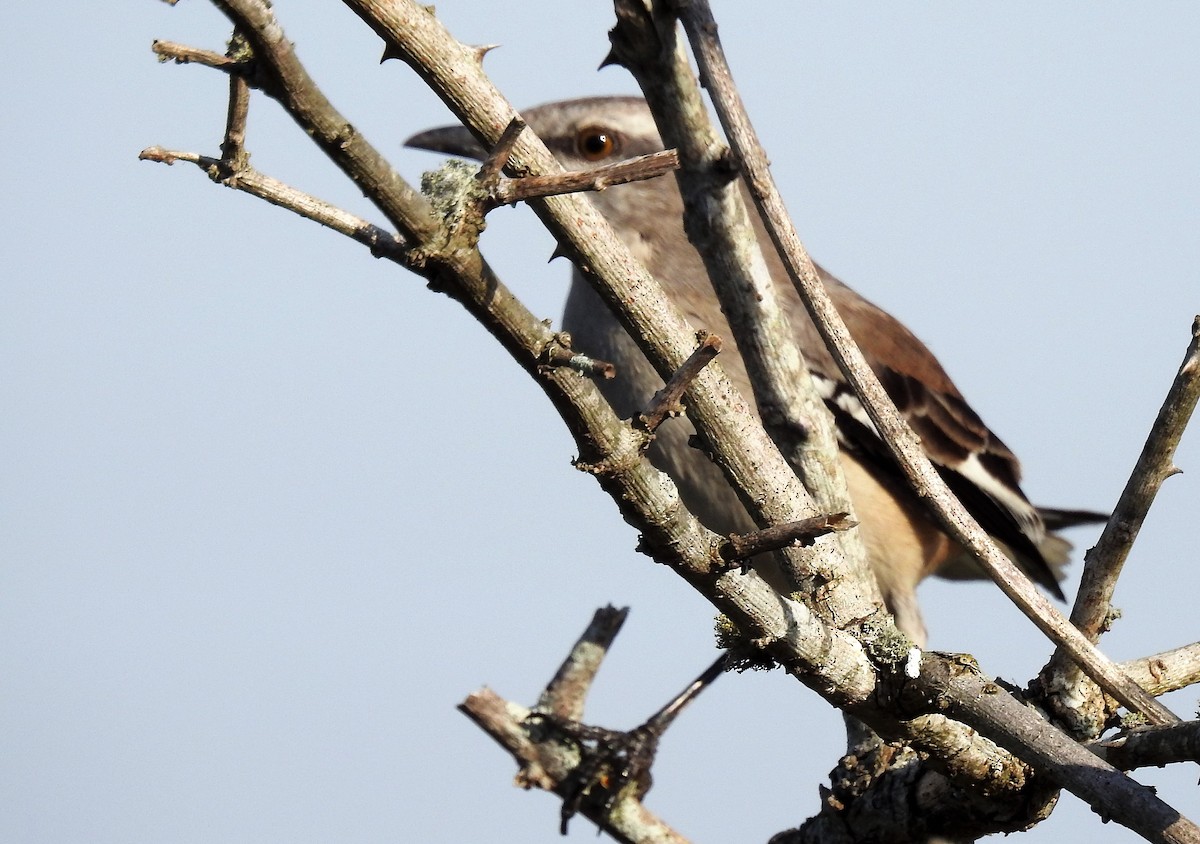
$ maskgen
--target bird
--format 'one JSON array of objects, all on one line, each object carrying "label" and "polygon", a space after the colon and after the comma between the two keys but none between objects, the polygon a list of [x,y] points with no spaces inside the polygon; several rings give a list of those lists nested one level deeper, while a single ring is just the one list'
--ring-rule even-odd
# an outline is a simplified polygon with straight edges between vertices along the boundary
[{"label": "bird", "polygon": [[[1059,584],[1071,547],[1057,530],[1108,519],[1099,512],[1034,507],[1020,487],[1021,467],[1015,455],[973,410],[932,352],[899,321],[816,264],[816,270],[849,331],[935,467],[967,509],[1025,573],[1061,601],[1065,599]],[[912,489],[818,334],[758,218],[750,214],[778,296],[819,393],[832,414],[850,497],[874,577],[899,629],[923,647],[928,637],[916,597],[916,586],[930,574],[952,579],[986,577],[981,568],[936,522],[927,505]],[[675,178],[668,176],[605,188],[588,196],[693,326],[717,334],[727,342],[719,358],[731,381],[748,397],[751,384],[700,257],[684,233],[682,200]],[[648,104],[638,97],[608,96],[552,102],[522,112],[522,116],[567,171],[588,170],[664,149]],[[617,413],[631,418],[664,383],[622,325],[575,268],[561,321],[576,351],[615,364],[617,377],[597,384]],[[646,456],[674,480],[685,505],[707,528],[724,535],[754,531],[755,524],[717,467],[688,441],[695,431],[685,418],[659,428]],[[407,147],[482,160],[487,152],[463,126],[447,126],[418,133],[405,141]]]}]

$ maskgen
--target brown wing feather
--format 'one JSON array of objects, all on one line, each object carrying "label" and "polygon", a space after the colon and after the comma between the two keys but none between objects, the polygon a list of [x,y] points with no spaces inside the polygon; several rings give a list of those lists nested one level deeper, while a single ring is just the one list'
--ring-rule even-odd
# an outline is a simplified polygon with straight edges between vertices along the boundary
[{"label": "brown wing feather", "polygon": [[[928,348],[906,327],[823,271],[824,280],[849,330],[900,412],[921,440],[925,452],[949,486],[986,531],[1008,547],[1029,576],[1061,597],[1054,571],[1038,548],[1045,537],[1045,527],[1038,512],[1020,489],[1020,465],[1016,457],[971,408]],[[871,424],[849,425],[843,418],[844,445],[872,457],[872,464],[892,473],[900,471]],[[843,415],[852,404],[844,395],[841,402]],[[839,376],[837,381],[842,390],[849,390]]]}]

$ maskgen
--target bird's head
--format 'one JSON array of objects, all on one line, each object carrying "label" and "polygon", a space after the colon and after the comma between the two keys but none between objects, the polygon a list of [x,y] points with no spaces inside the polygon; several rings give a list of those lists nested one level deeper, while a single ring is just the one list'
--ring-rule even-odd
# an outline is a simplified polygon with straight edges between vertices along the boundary
[{"label": "bird's head", "polygon": [[[550,103],[523,111],[522,117],[567,170],[588,170],[664,149],[651,114],[644,100],[634,97],[593,97]],[[407,139],[405,146],[482,160],[486,154],[483,148],[464,126],[447,126],[421,132]]]},{"label": "bird's head", "polygon": [[[649,108],[642,98],[613,96],[584,98],[545,104],[522,112],[522,117],[568,171],[590,170],[661,150],[663,145]],[[663,226],[681,227],[682,205],[674,177],[667,176],[613,187],[587,194],[632,248]],[[464,126],[447,126],[421,132],[407,139],[405,146],[482,160],[486,155],[485,149]]]}]

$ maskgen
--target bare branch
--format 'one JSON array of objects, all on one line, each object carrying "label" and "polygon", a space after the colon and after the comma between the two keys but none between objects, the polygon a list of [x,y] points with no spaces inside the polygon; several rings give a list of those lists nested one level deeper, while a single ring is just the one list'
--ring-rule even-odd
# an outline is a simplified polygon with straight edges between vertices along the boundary
[{"label": "bare branch", "polygon": [[[940,708],[964,722],[947,727],[970,738],[969,723],[997,733],[1000,744],[1029,752],[1026,742],[1047,742],[1051,759],[1032,754],[1033,763],[1093,802],[1102,794],[1112,814],[1123,820],[1132,812],[1139,818],[1137,829],[1156,829],[1153,840],[1183,840],[1190,827],[1164,804],[1070,742],[1056,744],[1061,735],[994,684],[954,669],[955,662],[927,654],[914,674],[904,672],[903,661],[878,649],[883,639],[870,642],[871,653],[853,637],[823,621],[804,605],[783,599],[754,574],[742,576],[715,569],[710,551],[718,540],[681,508],[675,488],[641,458],[639,434],[616,418],[588,381],[553,369],[540,381],[579,440],[581,455],[596,455],[600,482],[642,526],[658,559],[671,565],[804,683],[878,728],[899,736],[906,733],[892,708],[900,706],[909,722]],[[403,233],[409,263],[461,300],[530,372],[537,372],[539,357],[554,334],[516,302],[484,265],[475,251],[441,243],[442,229],[427,203],[380,161],[377,152],[334,111],[297,62],[289,44],[262,0],[214,0],[247,34],[270,90],[318,144],[358,183]],[[626,301],[626,319],[644,335],[664,329],[651,348],[657,367],[668,374],[685,360],[690,329],[649,295],[657,290],[626,254],[597,251],[593,243],[608,228],[588,217],[589,206],[561,197],[538,204],[546,215],[580,216],[584,231],[558,231],[575,255],[613,272],[611,300]],[[715,416],[706,434],[718,452],[737,451],[743,436],[758,444],[745,412],[710,368],[701,371],[695,396],[698,417]],[[406,1],[372,9],[372,22],[397,46],[405,34],[415,39],[434,37],[433,48],[459,52],[428,11]],[[757,475],[761,453],[722,458],[750,498],[761,489],[766,500],[779,488]],[[505,122],[488,119],[506,111],[492,92],[469,113],[477,130],[495,140]],[[540,167],[543,152],[521,138],[514,147],[512,168]],[[503,706],[490,708],[498,730],[507,714],[506,736],[519,743],[521,712]],[[996,786],[988,772],[956,767],[953,759],[941,761],[965,784]],[[783,503],[763,504],[759,515],[767,521],[797,509],[789,497]],[[391,13],[407,15],[410,32],[383,22]],[[421,65],[428,79],[453,63]],[[221,162],[192,155],[190,160],[210,171]],[[439,90],[461,92],[452,80],[438,78]],[[160,150],[147,152],[169,162],[174,154]],[[546,769],[530,769],[530,777],[541,777]],[[729,441],[712,442],[722,432]]]},{"label": "bare branch", "polygon": [[[680,505],[676,489],[641,457],[642,436],[616,418],[588,381],[552,370],[540,382],[577,438],[581,453],[580,466],[591,466],[603,486],[638,522],[657,559],[672,566],[751,636],[765,642],[776,658],[788,665],[804,666],[803,678],[835,701],[865,700],[875,686],[875,673],[857,640],[839,630],[828,628],[805,607],[782,599],[759,577],[714,570],[712,551],[720,539],[704,529]],[[248,36],[268,78],[289,78],[288,85],[272,85],[270,90],[303,127],[380,207],[410,230],[409,267],[439,281],[444,289],[465,304],[529,372],[538,372],[537,360],[554,334],[515,300],[474,253],[436,247],[441,232],[426,201],[386,168],[378,169],[377,154],[359,134],[349,135],[343,145],[334,144],[328,128],[349,125],[334,109],[298,65],[289,43],[261,0],[214,0]],[[654,283],[626,257],[614,275],[646,285],[622,294],[643,308],[637,312],[649,334],[668,325],[661,333],[675,342],[693,333],[661,312],[661,302],[648,295]],[[438,48],[456,44],[425,9],[410,3],[388,4],[388,11],[403,11],[410,16],[399,32],[416,37],[433,37]],[[596,221],[590,205],[569,202],[566,216],[582,218],[593,226],[572,237],[589,245],[605,238],[617,242],[606,225]],[[747,426],[738,423],[723,438],[747,464],[744,473],[758,485],[764,481],[753,473],[761,454],[732,446]],[[727,419],[743,424],[748,417],[743,405],[726,410]],[[596,253],[597,264],[612,265],[613,255]],[[146,155],[170,161],[172,153],[150,150]],[[209,164],[213,160],[192,156],[198,163]],[[803,488],[793,487],[802,501]]]},{"label": "bare branch", "polygon": [[[1113,591],[1125,560],[1161,484],[1178,470],[1172,463],[1175,450],[1200,396],[1200,315],[1193,321],[1188,349],[1124,490],[1096,546],[1086,554],[1083,576],[1070,619],[1090,641],[1097,641],[1111,620]],[[1112,712],[1094,686],[1060,646],[1040,673],[1039,682],[1047,694],[1047,705],[1054,714],[1082,737],[1098,736],[1111,720]]]},{"label": "bare branch", "polygon": [[[584,198],[566,194],[530,202],[577,266],[586,268],[598,291],[643,348],[664,381],[681,366],[694,347],[694,331],[662,293],[657,281],[633,257],[608,224]],[[797,520],[817,514],[806,491],[719,368],[709,366],[699,373],[689,399],[689,412],[718,463],[757,521],[764,526]],[[477,67],[464,61],[470,50],[452,38],[427,9],[407,0],[387,3],[367,0],[345,0],[386,42],[385,54],[400,57],[413,67],[489,149],[516,113]],[[509,162],[509,175],[520,176],[562,172],[559,164],[530,131],[519,137]],[[829,582],[846,571],[842,562],[826,562],[835,550],[798,548],[782,550],[797,570],[825,571]],[[865,590],[851,597],[845,582],[836,583],[849,596],[834,608],[841,625],[874,615],[878,605]]]},{"label": "bare branch", "polygon": [[[468,696],[458,708],[513,756],[520,768],[516,783],[526,788],[537,787],[559,794],[579,760],[578,750],[573,742],[560,743],[549,741],[536,742],[531,739],[527,721],[533,713],[529,710],[504,700],[486,687]],[[646,809],[638,799],[627,796],[619,799],[606,818],[589,806],[582,807],[582,813],[618,841],[630,844],[687,844],[688,840]]]},{"label": "bare branch", "polygon": [[[564,799],[563,829],[571,814],[580,812],[619,841],[635,844],[686,844],[687,840],[646,809],[636,789],[619,788],[610,800],[584,800],[582,790],[589,784],[578,781],[581,770],[588,767],[591,754],[603,753],[603,748],[591,749],[564,731],[539,726],[538,714],[552,716],[552,724],[581,721],[586,695],[610,644],[620,630],[629,610],[610,607],[599,609],[542,694],[534,711],[503,700],[487,688],[471,694],[458,708],[513,756],[519,767],[517,784],[551,791]],[[688,690],[691,694],[671,710],[673,716],[696,693],[692,685]],[[668,718],[661,709],[655,718]]]},{"label": "bare branch", "polygon": [[490,192],[490,205],[508,205],[534,198],[585,191],[600,191],[612,186],[659,177],[678,168],[678,156],[674,150],[664,150],[591,170],[511,179],[501,178]]},{"label": "bare branch", "polygon": [[[1027,718],[1031,711],[1027,705],[1002,692],[995,681],[981,674],[973,664],[948,661],[930,666],[927,654],[921,665],[922,694],[931,695],[944,705],[941,714],[983,730],[991,740],[1088,803],[1104,817],[1117,821],[1150,841],[1200,842],[1200,829],[1180,812],[1154,796],[1147,802],[1149,790],[1117,771],[1040,717]],[[923,746],[915,739],[913,746],[933,753],[936,760],[944,758],[935,746]],[[1011,718],[1013,723],[1024,722],[1017,730],[996,729],[995,723],[1004,724]],[[953,755],[952,763],[970,764]],[[1086,757],[1100,763],[1094,766]]]},{"label": "bare branch", "polygon": [[[923,844],[936,840],[976,840],[980,827],[1003,833],[1020,831],[1048,816],[1057,801],[1058,789],[1045,783],[1039,787],[1028,781],[1029,769],[993,744],[949,739],[944,728],[944,716],[923,716],[926,734],[942,737],[948,758],[971,754],[973,764],[994,766],[994,770],[1004,770],[1006,780],[1026,792],[1026,804],[1015,814],[1007,801],[995,800],[992,795],[956,787],[951,779],[933,768],[923,754],[908,747],[899,747],[877,741],[842,758],[830,775],[831,788],[822,788],[821,811],[798,828],[774,835],[769,844],[827,844],[832,841],[886,841],[895,844]],[[916,722],[912,724],[914,731],[922,730]]]},{"label": "bare branch", "polygon": [[633,730],[621,731],[559,719],[547,719],[555,731],[575,740],[584,757],[571,776],[560,814],[560,832],[567,835],[569,820],[589,803],[600,807],[604,817],[612,816],[623,798],[641,801],[652,786],[651,770],[656,758],[661,738],[683,709],[727,669],[731,660],[727,650],[679,694]]},{"label": "bare branch", "polygon": [[1082,579],[1071,617],[1072,623],[1093,642],[1099,639],[1111,610],[1111,598],[1124,563],[1162,483],[1180,470],[1173,465],[1174,452],[1200,398],[1200,316],[1196,316],[1191,327],[1191,340],[1182,362],[1129,479],[1098,542],[1086,555]]},{"label": "bare branch", "polygon": [[376,257],[383,257],[409,267],[407,244],[394,234],[322,200],[305,193],[248,167],[237,171],[230,171],[222,160],[188,152],[168,150],[155,146],[143,150],[139,156],[140,160],[169,164],[181,161],[195,164],[214,181],[227,187],[247,193],[302,216],[366,245]]},{"label": "bare branch", "polygon": [[629,608],[615,609],[612,605],[596,610],[592,620],[539,698],[536,710],[551,713],[559,717],[579,721],[583,719],[586,696],[604,657],[628,616]]},{"label": "bare branch", "polygon": [[1147,657],[1122,663],[1121,668],[1152,694],[1158,695],[1184,688],[1200,682],[1200,643],[1193,643],[1176,649]]},{"label": "bare branch", "polygon": [[780,549],[796,542],[811,544],[815,539],[828,533],[846,531],[858,524],[845,513],[838,513],[771,527],[751,534],[731,535],[728,540],[719,550],[721,557],[730,563],[742,563],[756,555]]},{"label": "bare branch", "polygon": [[1143,767],[1161,767],[1171,763],[1200,761],[1200,721],[1190,721],[1163,727],[1148,727],[1131,730],[1111,739],[1094,742],[1088,745],[1093,752],[1118,769],[1127,770]]},{"label": "bare branch", "polygon": [[160,61],[173,61],[178,64],[195,63],[222,70],[232,70],[238,67],[240,62],[229,56],[219,53],[173,42],[155,39],[152,43],[152,51],[158,56]]}]

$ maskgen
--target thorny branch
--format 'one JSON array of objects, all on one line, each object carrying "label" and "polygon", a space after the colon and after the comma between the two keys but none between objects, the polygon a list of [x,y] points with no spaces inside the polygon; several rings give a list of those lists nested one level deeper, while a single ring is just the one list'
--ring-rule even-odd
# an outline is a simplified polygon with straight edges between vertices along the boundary
[{"label": "thorny branch", "polygon": [[[572,194],[533,201],[529,204],[559,241],[561,252],[587,271],[598,292],[637,339],[664,380],[674,374],[694,348],[694,330],[664,296],[658,284],[635,259],[591,204]],[[345,0],[385,41],[385,54],[405,60],[489,149],[493,147],[516,113],[476,65],[474,50],[454,40],[426,9],[410,2],[387,3]],[[743,399],[724,376],[708,367],[698,375],[688,413],[710,446],[716,462],[762,525],[799,520],[816,514],[806,490],[749,413]],[[542,175],[561,172],[561,166],[531,132],[523,132],[517,140],[507,168],[511,176]],[[791,548],[781,553],[801,569],[820,569],[831,582],[841,566],[826,559],[833,552]],[[879,606],[864,593],[836,607],[842,624],[871,616]]]},{"label": "thorny branch", "polygon": [[[936,655],[890,663],[870,640],[871,660],[857,641],[813,616],[804,606],[781,600],[754,575],[733,575],[712,569],[710,551],[719,542],[689,517],[659,475],[638,459],[638,439],[604,406],[588,382],[551,371],[540,381],[580,441],[581,456],[595,453],[606,468],[597,476],[630,515],[645,523],[649,546],[802,680],[877,728],[903,737],[941,759],[947,773],[961,785],[997,788],[999,784],[967,763],[966,747],[983,749],[982,738],[949,717],[982,727],[1006,723],[1024,732],[999,734],[1038,770],[1092,801],[1103,799],[1110,814],[1155,841],[1197,840],[1195,828],[1151,795],[1127,787],[1127,780],[1095,759],[1091,764],[1072,753],[1078,746],[1036,718],[988,680]],[[538,360],[555,337],[507,293],[473,251],[439,243],[439,224],[425,203],[332,107],[307,76],[264,3],[259,0],[214,0],[253,46],[255,67],[245,79],[276,97],[328,155],[353,178],[402,233],[395,236],[245,169],[229,175],[229,161],[150,148],[143,156],[160,161],[189,160],[230,186],[246,189],[352,236],[431,278],[466,305],[532,374],[543,370]],[[390,52],[403,54],[483,134],[495,141],[513,112],[470,72],[457,81],[436,75],[429,53],[444,49],[467,59],[477,53],[450,40],[427,11],[405,2],[382,4],[347,1],[387,39]],[[648,298],[655,287],[615,246],[612,254],[597,252],[591,241],[604,241],[604,226],[595,222],[568,196],[538,206],[558,225],[559,217],[580,216],[586,235],[567,228],[555,231],[571,251],[606,276],[610,267],[625,279],[635,278]],[[653,308],[626,314],[641,337],[654,344],[652,357],[668,373],[683,362],[688,330],[652,297]],[[519,174],[555,170],[535,147],[521,140],[514,145],[514,166]],[[709,392],[728,389],[701,373],[696,417],[736,413],[736,408],[709,403]],[[710,438],[737,483],[752,486],[762,481],[723,452],[729,447]],[[231,86],[231,109],[226,141],[230,150],[241,150],[236,89]],[[240,74],[246,64],[212,61],[212,66]],[[930,717],[939,719],[936,735],[921,732]],[[753,438],[753,432],[736,427],[729,432]],[[404,14],[408,32],[390,15]],[[934,700],[942,714],[923,712]],[[628,290],[615,293],[616,300],[630,300]],[[993,744],[993,752],[1021,764]],[[507,120],[493,119],[507,110]]]}]

